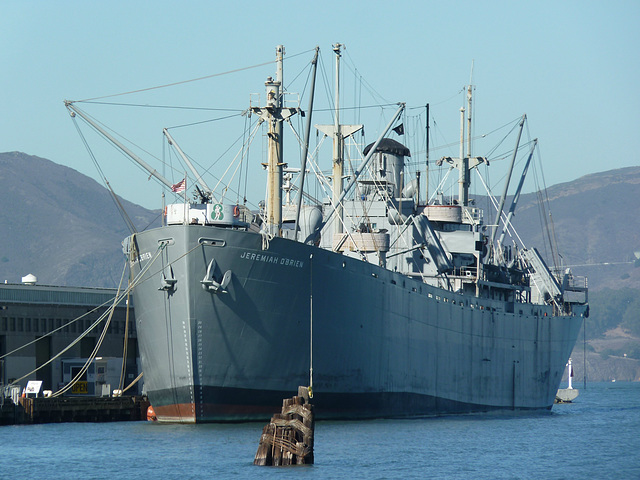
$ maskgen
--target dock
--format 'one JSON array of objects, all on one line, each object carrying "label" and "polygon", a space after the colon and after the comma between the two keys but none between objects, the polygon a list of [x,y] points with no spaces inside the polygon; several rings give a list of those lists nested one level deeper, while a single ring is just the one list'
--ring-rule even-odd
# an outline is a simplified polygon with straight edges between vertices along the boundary
[{"label": "dock", "polygon": [[72,422],[105,422],[146,420],[146,414],[149,402],[146,396],[122,396],[118,397],[21,397],[16,405],[11,401],[5,401],[0,407],[0,425],[34,424]]}]

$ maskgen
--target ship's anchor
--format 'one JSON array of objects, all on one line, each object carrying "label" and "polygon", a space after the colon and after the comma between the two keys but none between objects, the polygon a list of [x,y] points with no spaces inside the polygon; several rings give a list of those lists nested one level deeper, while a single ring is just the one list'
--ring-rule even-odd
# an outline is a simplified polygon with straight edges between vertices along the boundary
[{"label": "ship's anchor", "polygon": [[231,270],[226,271],[223,276],[222,281],[218,282],[218,281],[214,279],[215,268],[216,264],[214,258],[209,262],[205,276],[201,282],[203,289],[207,290],[213,293],[227,293],[226,287],[228,286],[231,280]]},{"label": "ship's anchor", "polygon": [[164,268],[161,277],[160,281],[161,285],[157,290],[169,291],[173,291],[177,282],[171,265]]}]

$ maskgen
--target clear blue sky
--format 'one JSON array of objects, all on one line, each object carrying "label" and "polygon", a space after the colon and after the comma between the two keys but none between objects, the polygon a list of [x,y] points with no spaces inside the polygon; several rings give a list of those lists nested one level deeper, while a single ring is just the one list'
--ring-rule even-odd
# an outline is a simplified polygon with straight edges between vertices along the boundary
[{"label": "clear blue sky", "polygon": [[[418,107],[430,102],[443,144],[458,139],[459,90],[469,81],[472,60],[474,64],[476,133],[487,132],[527,113],[530,136],[539,138],[547,185],[572,180],[589,173],[640,164],[638,141],[640,129],[640,1],[437,2],[419,1],[232,2],[202,1],[57,1],[1,0],[0,26],[2,73],[0,80],[0,152],[20,151],[61,163],[96,178],[96,171],[63,105],[63,99],[84,99],[201,77],[274,60],[276,44],[285,44],[288,57],[320,46],[329,76],[332,68],[331,45],[337,41],[346,45],[345,62],[355,65],[368,83],[385,99]],[[250,92],[260,92],[266,75],[275,75],[272,66],[246,71],[231,81],[222,77],[148,94],[139,100],[123,96],[121,100],[246,109]],[[100,160],[117,193],[147,207],[159,207],[158,187],[151,188],[145,176],[112,151]],[[154,129],[158,114],[150,109],[139,119],[129,111],[91,105],[91,112],[108,123],[120,116],[119,133],[128,133],[147,124]],[[218,156],[216,140],[207,138],[199,159],[204,163]],[[161,157],[161,130],[153,130],[150,148]],[[284,80],[300,71],[292,61]],[[296,58],[301,65],[311,59],[311,52]]]}]

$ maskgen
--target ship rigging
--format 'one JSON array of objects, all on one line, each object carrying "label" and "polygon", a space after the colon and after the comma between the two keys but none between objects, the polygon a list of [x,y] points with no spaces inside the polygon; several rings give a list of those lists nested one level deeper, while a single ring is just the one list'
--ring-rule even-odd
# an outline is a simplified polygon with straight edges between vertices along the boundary
[{"label": "ship rigging", "polygon": [[[472,85],[464,89],[467,106],[460,109],[459,156],[444,155],[430,165],[429,106],[421,122],[427,135],[423,148],[409,148],[391,137],[414,139],[410,126],[421,121],[410,116],[404,102],[377,107],[394,109],[368,143],[361,123],[343,124],[341,77],[344,44],[333,45],[335,67],[332,122],[317,125],[316,148],[310,147],[316,70],[320,60],[317,49],[308,67],[310,76],[309,108],[304,112],[284,80],[285,47],[276,46],[275,77],[266,78],[264,98],[243,111],[245,126],[239,150],[213,188],[166,127],[163,135],[186,167],[177,169],[177,180],[169,180],[70,100],[65,103],[73,118],[79,116],[165,187],[176,192],[179,179],[197,190],[193,202],[185,196],[163,207],[163,226],[130,235],[122,244],[133,275],[144,277],[133,292],[146,387],[159,420],[192,422],[257,418],[304,381],[313,351],[313,381],[317,406],[329,417],[351,416],[354,407],[346,400],[367,397],[367,407],[356,414],[364,417],[422,415],[503,409],[549,409],[584,315],[588,314],[586,281],[566,270],[550,269],[540,253],[520,242],[505,243],[537,142],[531,141],[520,181],[507,212],[508,188],[515,167],[526,117],[522,115],[505,183],[499,202],[488,192],[487,199],[495,204],[495,219],[489,225],[470,190],[472,171],[486,185],[478,171],[498,159],[472,155]],[[250,207],[249,148],[262,131],[266,140],[262,164],[267,176],[264,200]],[[287,126],[301,151],[299,168],[288,165],[284,137]],[[322,170],[321,146],[326,138],[332,141],[330,172]],[[457,195],[444,187],[450,171],[457,170]],[[435,171],[445,173],[435,190],[428,185]],[[149,257],[159,254],[156,272],[147,268]],[[425,172],[425,186],[418,181]]]}]

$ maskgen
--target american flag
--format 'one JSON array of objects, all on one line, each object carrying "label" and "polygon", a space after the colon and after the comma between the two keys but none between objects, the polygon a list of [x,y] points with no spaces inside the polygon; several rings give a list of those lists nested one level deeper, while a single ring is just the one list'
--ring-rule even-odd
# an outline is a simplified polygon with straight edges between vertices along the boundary
[{"label": "american flag", "polygon": [[180,193],[186,190],[186,178],[176,184],[172,185],[171,190],[176,193]]}]

